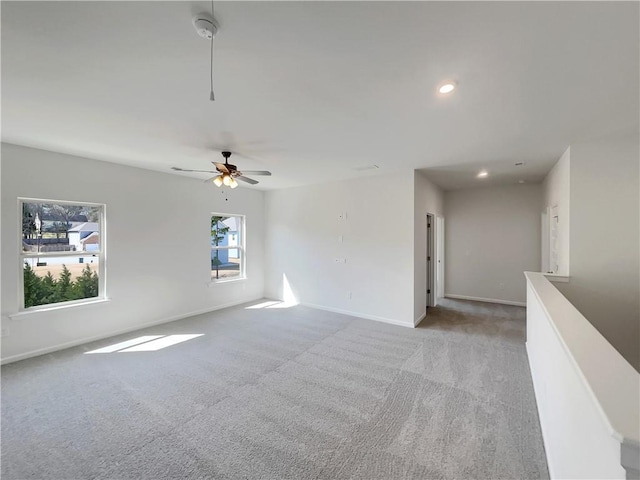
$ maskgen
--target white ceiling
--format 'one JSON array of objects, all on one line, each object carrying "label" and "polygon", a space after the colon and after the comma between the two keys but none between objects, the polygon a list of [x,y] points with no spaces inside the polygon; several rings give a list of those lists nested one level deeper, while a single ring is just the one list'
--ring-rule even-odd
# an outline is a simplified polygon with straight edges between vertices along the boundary
[{"label": "white ceiling", "polygon": [[[638,3],[602,2],[215,2],[215,10],[221,29],[216,39],[215,64],[216,102],[208,102],[209,44],[194,32],[191,15],[210,8],[210,2],[2,2],[2,141],[168,172],[170,167],[207,168],[225,147],[242,154],[232,158],[241,169],[269,169],[274,176],[260,179],[260,188],[270,189],[410,169],[422,169],[445,189],[477,185],[476,172],[486,167],[492,175],[486,183],[538,182],[570,143],[613,132],[638,130],[639,52]],[[449,79],[457,81],[460,87],[448,97],[437,94],[436,86]],[[360,172],[355,169],[374,164],[380,169]],[[512,165],[523,160],[524,168]]]}]

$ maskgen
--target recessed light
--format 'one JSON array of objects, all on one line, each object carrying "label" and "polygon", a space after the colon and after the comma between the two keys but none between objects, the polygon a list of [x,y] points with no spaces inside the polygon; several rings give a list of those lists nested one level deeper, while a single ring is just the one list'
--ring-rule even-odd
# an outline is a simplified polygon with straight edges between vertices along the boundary
[{"label": "recessed light", "polygon": [[519,180],[518,182],[519,184],[523,184],[526,182],[523,180]]},{"label": "recessed light", "polygon": [[488,176],[488,172],[485,170],[482,171],[477,174],[478,179],[479,178],[484,178]]},{"label": "recessed light", "polygon": [[439,92],[443,94],[447,94],[452,92],[456,87],[457,86],[453,83],[445,83],[439,87]]}]

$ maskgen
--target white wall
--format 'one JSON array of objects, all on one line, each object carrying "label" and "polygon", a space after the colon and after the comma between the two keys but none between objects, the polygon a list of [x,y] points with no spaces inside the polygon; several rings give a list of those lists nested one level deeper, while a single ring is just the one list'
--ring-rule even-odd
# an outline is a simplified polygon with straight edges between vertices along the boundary
[{"label": "white wall", "polygon": [[[265,284],[267,297],[284,299],[283,275],[285,275],[294,294],[299,302],[373,319],[413,326],[414,315],[413,210],[413,172],[386,175],[266,192],[266,267]],[[335,263],[336,258],[345,258],[347,263]],[[347,215],[346,221],[339,217],[345,211]]]},{"label": "white wall", "polygon": [[540,206],[542,202],[542,189],[540,185],[524,185],[449,191],[445,192],[446,241],[445,262],[445,295],[521,304],[527,300],[523,271],[538,271],[540,263]]},{"label": "white wall", "polygon": [[437,228],[436,216],[442,216],[444,212],[444,195],[442,190],[431,182],[423,173],[416,171],[414,175],[414,292],[414,322],[417,323],[425,313],[427,302],[426,286],[427,282],[426,271],[427,267],[426,254],[427,235],[426,218],[427,213],[434,215],[433,223],[434,263],[437,256],[436,248]]},{"label": "white wall", "polygon": [[[543,182],[543,212],[557,205],[559,221],[557,228],[558,268],[558,274],[568,276],[570,273],[570,148],[568,148],[552,169],[547,175]],[[545,267],[544,272],[549,271]]]},{"label": "white wall", "polygon": [[[2,234],[2,316],[18,312],[19,236],[18,197],[102,203],[106,204],[107,292],[110,302],[19,315],[7,323],[11,334],[2,338],[2,358],[6,359],[110,334],[198,312],[211,310],[226,304],[252,300],[263,297],[263,244],[264,222],[263,191],[240,188],[229,192],[227,202],[219,190],[198,180],[17,146],[2,144]],[[247,280],[210,286],[210,211],[246,214],[247,236]]]},{"label": "white wall", "polygon": [[571,190],[570,194],[571,210],[571,277],[569,284],[558,284],[558,288],[578,309],[636,369],[640,371],[640,219],[640,169],[639,162],[640,150],[637,136],[626,138],[613,139],[571,145]]}]

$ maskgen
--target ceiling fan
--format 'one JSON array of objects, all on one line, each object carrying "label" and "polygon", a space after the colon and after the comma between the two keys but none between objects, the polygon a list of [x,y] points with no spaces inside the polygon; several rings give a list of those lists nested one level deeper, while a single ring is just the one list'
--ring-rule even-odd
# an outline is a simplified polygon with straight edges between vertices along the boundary
[{"label": "ceiling fan", "polygon": [[253,171],[255,170],[240,172],[236,166],[227,162],[232,154],[230,151],[221,151],[222,155],[225,159],[225,163],[212,162],[215,166],[217,170],[201,170],[185,169],[178,167],[171,167],[174,171],[216,173],[216,176],[208,179],[205,182],[213,181],[216,186],[220,187],[224,185],[235,189],[238,185],[236,179],[252,185],[259,183],[259,182],[250,178],[245,176],[245,174],[265,176],[270,176],[272,172],[266,171]]}]

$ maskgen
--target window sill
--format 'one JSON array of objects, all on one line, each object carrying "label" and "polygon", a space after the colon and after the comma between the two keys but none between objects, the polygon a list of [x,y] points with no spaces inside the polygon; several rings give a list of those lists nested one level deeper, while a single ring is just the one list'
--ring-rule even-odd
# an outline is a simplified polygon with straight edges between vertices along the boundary
[{"label": "window sill", "polygon": [[212,280],[206,283],[210,287],[218,285],[230,284],[233,283],[246,281],[248,279],[245,277],[240,277],[242,278],[238,278],[223,280],[214,281]]},{"label": "window sill", "polygon": [[43,308],[35,307],[8,315],[10,319],[14,320],[45,312],[49,312],[57,310],[61,310],[105,303],[111,301],[111,299],[107,297],[88,300],[90,301],[82,301],[60,305],[41,306]]}]

